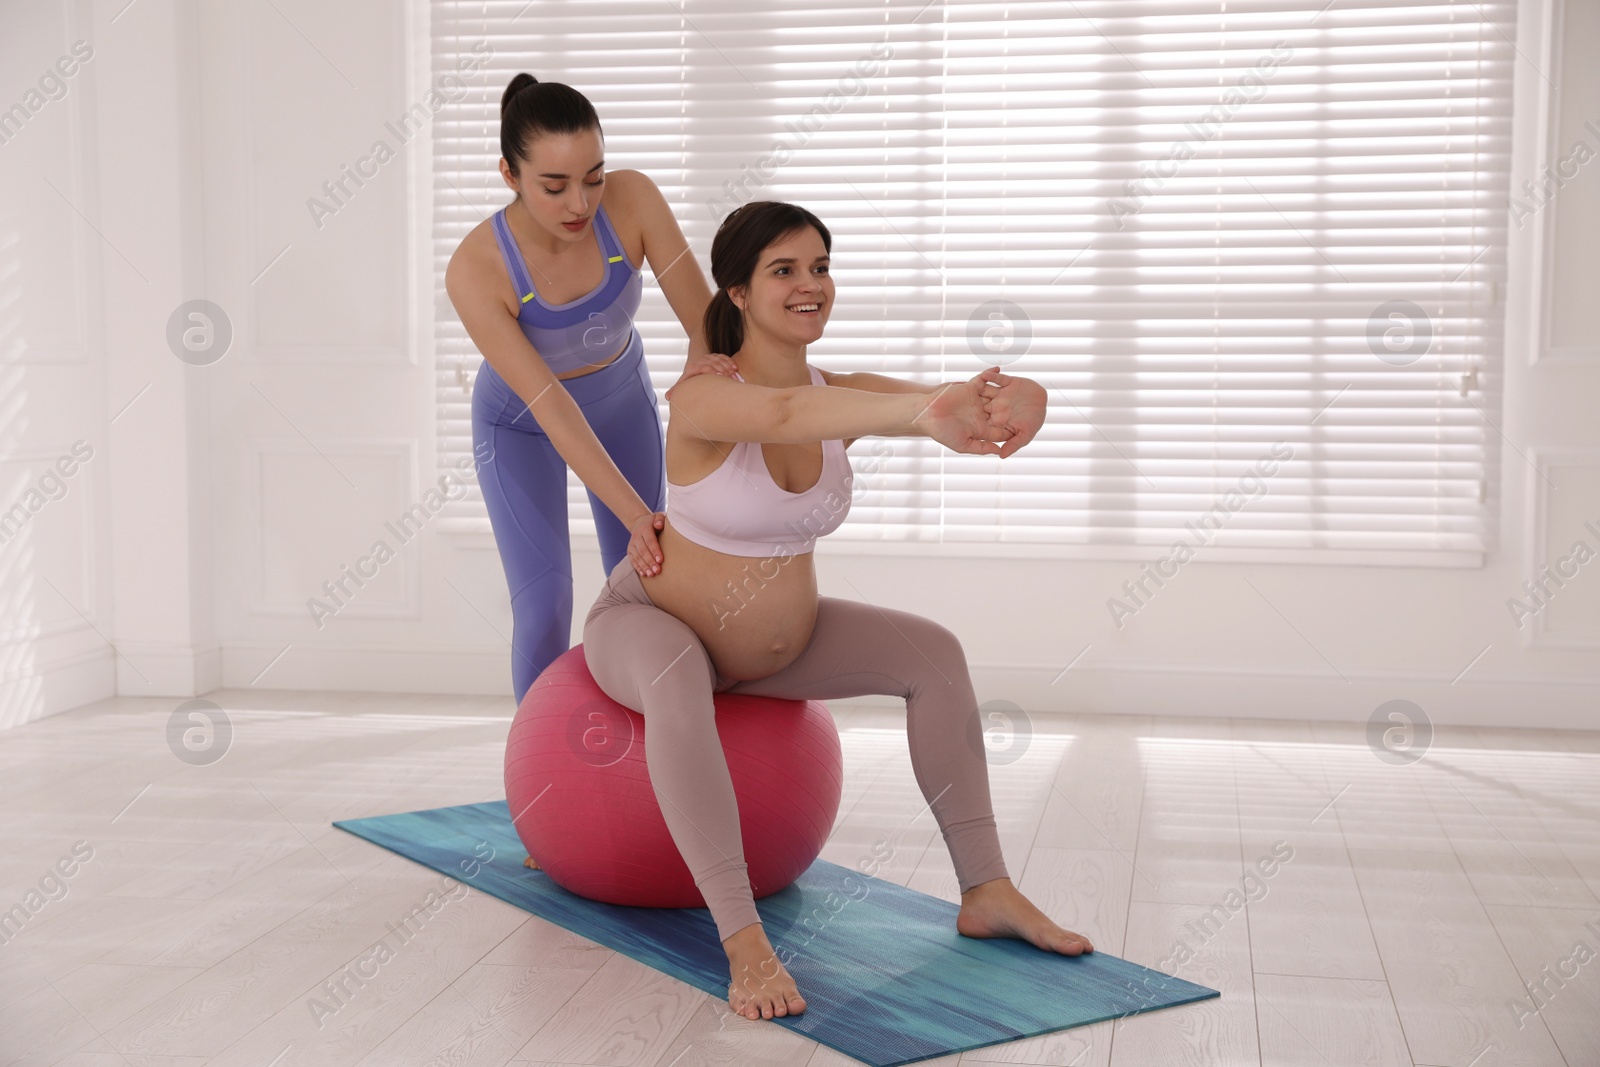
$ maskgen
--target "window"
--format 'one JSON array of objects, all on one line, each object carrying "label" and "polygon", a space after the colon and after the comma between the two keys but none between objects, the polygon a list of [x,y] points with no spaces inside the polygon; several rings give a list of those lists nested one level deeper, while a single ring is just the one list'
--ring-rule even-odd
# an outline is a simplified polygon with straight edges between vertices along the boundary
[{"label": "window", "polygon": [[[1512,4],[1304,2],[1266,4],[905,2],[824,3],[638,0],[432,2],[434,75],[488,46],[493,55],[433,126],[440,469],[470,452],[469,387],[480,360],[443,293],[443,267],[466,231],[512,200],[497,173],[499,95],[517,70],[576,86],[594,102],[605,128],[608,167],[642,169],[664,190],[705,272],[718,219],[747,199],[792,199],[817,213],[832,229],[836,309],[809,362],[832,371],[866,370],[928,382],[965,380],[991,364],[1050,388],[1050,418],[1033,443],[1009,459],[956,455],[923,438],[866,438],[851,448],[858,484],[849,521],[828,539],[913,554],[962,544],[975,553],[1140,557],[1183,540],[1214,558],[1478,566],[1493,537],[1499,444],[1500,285],[1506,235],[1514,13]],[[687,339],[648,272],[638,323],[658,393],[679,375]],[[583,485],[568,472],[573,530],[593,532]],[[480,498],[452,503],[455,523],[488,527]]]}]

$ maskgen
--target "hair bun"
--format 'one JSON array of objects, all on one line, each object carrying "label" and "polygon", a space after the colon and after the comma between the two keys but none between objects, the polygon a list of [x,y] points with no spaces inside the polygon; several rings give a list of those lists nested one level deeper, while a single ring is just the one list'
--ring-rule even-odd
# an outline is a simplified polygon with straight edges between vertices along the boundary
[{"label": "hair bun", "polygon": [[504,117],[513,97],[517,96],[520,92],[537,83],[537,79],[532,75],[526,72],[520,72],[511,79],[503,93],[501,104],[501,116]]}]

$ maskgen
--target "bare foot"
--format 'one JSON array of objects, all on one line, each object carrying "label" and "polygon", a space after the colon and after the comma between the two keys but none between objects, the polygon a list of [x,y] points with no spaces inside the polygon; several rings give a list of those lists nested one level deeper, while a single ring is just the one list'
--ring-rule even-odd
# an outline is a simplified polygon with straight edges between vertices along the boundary
[{"label": "bare foot", "polygon": [[1009,878],[999,878],[981,884],[962,894],[962,904],[956,922],[958,932],[965,936],[976,938],[1010,937],[1024,940],[1044,950],[1074,956],[1093,951],[1093,946],[1086,937],[1061,927],[1051,920],[1014,887]]},{"label": "bare foot", "polygon": [[743,928],[722,942],[730,961],[729,1003],[733,1011],[753,1020],[803,1013],[806,1007],[805,999],[799,995],[796,983],[781,963],[765,934],[763,925],[757,921]]}]

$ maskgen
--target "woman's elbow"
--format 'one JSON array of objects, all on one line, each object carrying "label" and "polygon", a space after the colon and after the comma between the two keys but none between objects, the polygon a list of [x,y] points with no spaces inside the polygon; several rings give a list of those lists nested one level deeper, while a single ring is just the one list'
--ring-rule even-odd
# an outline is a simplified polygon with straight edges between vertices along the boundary
[{"label": "woman's elbow", "polygon": [[762,422],[768,427],[767,434],[761,440],[776,443],[787,444],[808,443],[819,439],[807,422],[804,409],[793,391],[786,390],[774,396]]}]

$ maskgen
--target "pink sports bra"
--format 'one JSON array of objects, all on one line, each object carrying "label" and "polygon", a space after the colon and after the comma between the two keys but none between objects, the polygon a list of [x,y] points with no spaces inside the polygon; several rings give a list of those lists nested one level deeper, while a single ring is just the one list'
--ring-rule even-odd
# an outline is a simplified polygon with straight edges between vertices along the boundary
[{"label": "pink sports bra", "polygon": [[[673,525],[691,540],[706,547],[732,555],[761,557],[812,552],[816,539],[838,529],[850,510],[853,472],[842,440],[822,440],[823,469],[816,485],[800,493],[787,492],[775,483],[764,461],[760,442],[737,442],[719,467],[695,482],[683,486],[668,481],[666,514]],[[820,372],[808,365],[813,385],[824,385]]]}]

